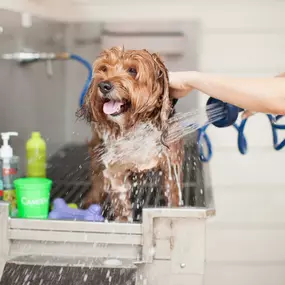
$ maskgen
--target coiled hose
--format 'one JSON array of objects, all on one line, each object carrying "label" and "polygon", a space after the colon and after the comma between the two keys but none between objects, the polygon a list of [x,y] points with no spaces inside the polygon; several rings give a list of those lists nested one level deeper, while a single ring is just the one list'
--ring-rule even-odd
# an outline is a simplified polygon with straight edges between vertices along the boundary
[{"label": "coiled hose", "polygon": [[[232,125],[236,130],[238,134],[237,140],[238,148],[239,152],[243,155],[247,153],[247,142],[246,138],[244,134],[245,127],[248,119],[243,119],[239,125],[236,122],[237,117],[239,112],[244,110],[233,105],[232,105],[210,97],[206,105],[214,104],[218,104],[216,105],[224,108],[224,116],[222,119],[212,123],[215,126],[219,128],[227,127]],[[210,161],[213,154],[211,141],[207,133],[207,130],[210,125],[206,125],[198,130],[198,145],[200,156],[201,161],[206,162]],[[274,149],[278,151],[282,149],[285,145],[285,138],[279,143],[278,134],[278,130],[285,130],[285,125],[279,124],[276,122],[284,116],[281,115],[275,116],[267,114],[267,116],[271,125],[273,140],[273,145]],[[203,147],[203,141],[206,147]],[[205,149],[208,151],[205,154]]]}]

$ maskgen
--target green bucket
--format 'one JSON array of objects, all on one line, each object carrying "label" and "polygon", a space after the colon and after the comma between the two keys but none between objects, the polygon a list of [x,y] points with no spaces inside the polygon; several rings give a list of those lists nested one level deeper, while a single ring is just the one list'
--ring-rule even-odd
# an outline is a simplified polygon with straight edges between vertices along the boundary
[{"label": "green bucket", "polygon": [[18,218],[37,219],[48,219],[50,194],[52,183],[51,179],[44,178],[21,178],[15,180],[14,184],[16,191],[16,195],[18,210]]}]

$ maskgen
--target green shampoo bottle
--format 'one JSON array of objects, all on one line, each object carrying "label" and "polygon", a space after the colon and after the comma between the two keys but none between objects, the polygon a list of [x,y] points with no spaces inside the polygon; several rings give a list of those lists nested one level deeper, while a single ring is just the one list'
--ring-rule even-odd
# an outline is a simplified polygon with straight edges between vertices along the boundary
[{"label": "green shampoo bottle", "polygon": [[39,132],[32,132],[31,138],[27,141],[26,146],[26,150],[27,170],[27,177],[46,177],[46,144],[44,140]]}]

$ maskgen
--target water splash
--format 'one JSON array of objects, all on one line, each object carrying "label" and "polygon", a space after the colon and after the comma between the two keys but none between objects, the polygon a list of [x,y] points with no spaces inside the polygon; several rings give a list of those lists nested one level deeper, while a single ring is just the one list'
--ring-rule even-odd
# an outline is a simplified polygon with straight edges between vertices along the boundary
[{"label": "water splash", "polygon": [[224,114],[224,110],[223,107],[219,107],[215,104],[211,104],[204,108],[198,109],[185,113],[178,113],[169,119],[169,126],[166,134],[162,134],[162,132],[152,125],[147,123],[142,123],[136,126],[135,132],[130,132],[116,140],[111,140],[106,142],[106,146],[107,152],[104,151],[101,146],[96,147],[94,150],[104,163],[109,164],[119,161],[123,163],[132,163],[136,162],[137,165],[143,164],[147,161],[151,161],[155,157],[162,155],[165,150],[165,144],[167,145],[179,140],[192,133],[204,126],[219,120],[223,118]]},{"label": "water splash", "polygon": [[217,121],[224,117],[224,110],[223,106],[219,106],[216,104],[210,104],[206,108],[193,110],[193,111],[185,113],[179,113],[169,119],[169,127],[168,132],[166,138],[166,143],[171,143],[176,141],[192,133],[202,127]]}]

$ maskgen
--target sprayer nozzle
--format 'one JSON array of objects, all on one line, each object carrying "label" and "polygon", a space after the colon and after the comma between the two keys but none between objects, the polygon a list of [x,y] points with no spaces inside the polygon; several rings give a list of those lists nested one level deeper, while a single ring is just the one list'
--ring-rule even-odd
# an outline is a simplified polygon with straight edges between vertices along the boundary
[{"label": "sprayer nozzle", "polygon": [[[224,102],[214,98],[210,97],[208,100],[206,105],[208,106],[214,104],[217,108],[221,108],[223,109],[223,113],[224,115],[222,119],[215,121],[212,124],[217,127],[221,128],[230,126],[234,124],[238,117],[239,112],[243,111],[244,110],[238,107]],[[209,114],[207,115],[210,116]],[[208,118],[211,119],[210,117]]]}]

